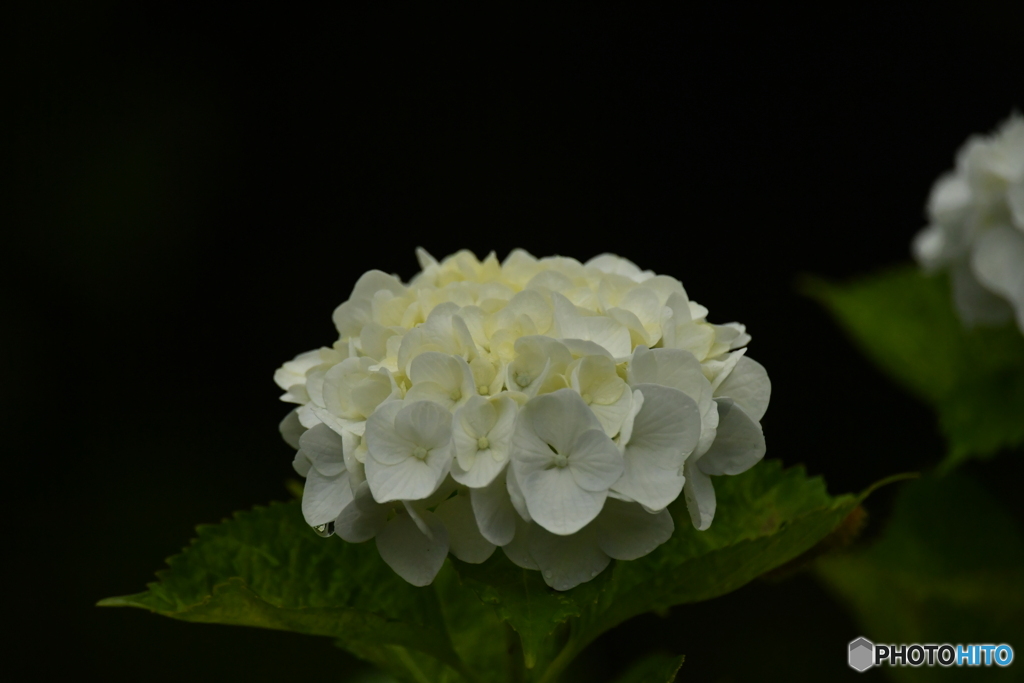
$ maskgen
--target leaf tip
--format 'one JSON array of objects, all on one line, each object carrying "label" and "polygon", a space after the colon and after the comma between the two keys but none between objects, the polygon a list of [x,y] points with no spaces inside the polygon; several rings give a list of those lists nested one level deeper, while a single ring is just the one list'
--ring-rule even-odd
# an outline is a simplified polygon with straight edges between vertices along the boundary
[{"label": "leaf tip", "polygon": [[148,608],[142,601],[144,597],[149,594],[144,592],[142,593],[104,598],[96,602],[94,606],[101,607],[139,607]]}]

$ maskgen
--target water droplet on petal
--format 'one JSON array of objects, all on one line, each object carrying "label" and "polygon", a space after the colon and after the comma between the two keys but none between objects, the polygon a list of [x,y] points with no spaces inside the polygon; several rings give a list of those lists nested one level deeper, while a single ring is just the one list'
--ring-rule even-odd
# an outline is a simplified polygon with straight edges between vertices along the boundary
[{"label": "water droplet on petal", "polygon": [[597,571],[592,571],[590,575],[591,577],[592,578],[597,576],[599,572]]},{"label": "water droplet on petal", "polygon": [[335,522],[332,521],[325,524],[316,525],[311,528],[321,537],[327,538],[335,534]]},{"label": "water droplet on petal", "polygon": [[546,578],[550,578],[552,577],[552,573],[549,569],[549,571],[545,571],[544,574]]}]

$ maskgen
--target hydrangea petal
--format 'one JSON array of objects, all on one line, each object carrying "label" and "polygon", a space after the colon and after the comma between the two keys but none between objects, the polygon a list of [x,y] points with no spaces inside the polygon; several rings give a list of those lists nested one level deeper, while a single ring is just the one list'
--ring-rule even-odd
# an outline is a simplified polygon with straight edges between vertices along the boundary
[{"label": "hydrangea petal", "polygon": [[346,542],[358,543],[374,538],[386,522],[389,512],[393,509],[392,505],[380,504],[375,501],[367,483],[364,482],[355,487],[353,499],[342,511],[335,521],[335,533]]},{"label": "hydrangea petal", "polygon": [[368,454],[364,438],[350,432],[344,432],[342,436],[344,461],[347,469],[351,472],[358,468],[361,470]]},{"label": "hydrangea petal", "polygon": [[276,370],[273,377],[276,384],[285,391],[291,392],[291,387],[305,384],[305,375],[308,370],[322,363],[320,349],[315,349],[297,355],[290,361],[285,362],[281,367]]},{"label": "hydrangea petal", "polygon": [[602,429],[595,429],[583,433],[573,445],[567,457],[569,470],[578,486],[587,491],[607,491],[623,473],[623,458],[617,447]]},{"label": "hydrangea petal", "polygon": [[565,535],[574,533],[594,519],[600,511],[607,496],[606,491],[597,492],[587,491],[578,485],[569,468],[553,468],[532,473],[528,478],[524,477],[519,483],[522,489],[530,515],[535,522],[555,534]]},{"label": "hydrangea petal", "polygon": [[603,347],[616,359],[624,359],[629,357],[632,349],[632,339],[628,328],[615,320],[604,316],[589,316],[580,319],[580,325],[583,333],[573,337],[587,341],[591,341]]},{"label": "hydrangea petal", "polygon": [[336,476],[346,469],[344,458],[343,438],[326,425],[320,424],[306,431],[299,439],[300,446],[317,470],[324,476]]},{"label": "hydrangea petal", "polygon": [[325,476],[319,473],[314,467],[308,471],[302,499],[302,509],[306,522],[312,526],[316,526],[334,521],[348,504],[352,502],[353,494],[346,471],[334,476]]},{"label": "hydrangea petal", "polygon": [[765,442],[760,424],[749,417],[743,409],[730,398],[717,398],[720,420],[715,441],[710,448],[698,461],[699,469],[707,474],[716,475],[724,474],[733,475],[744,472],[763,458],[766,450]]},{"label": "hydrangea petal", "polygon": [[487,561],[497,546],[484,537],[477,525],[473,512],[473,508],[468,495],[459,494],[441,503],[435,511],[435,515],[442,521],[448,532],[450,552],[462,561],[477,564]]},{"label": "hydrangea petal", "polygon": [[301,424],[298,414],[299,409],[294,409],[288,413],[284,419],[279,424],[279,431],[287,444],[293,448],[299,449],[299,439],[306,428]]},{"label": "hydrangea petal", "polygon": [[738,361],[736,366],[726,379],[718,386],[715,392],[716,396],[726,396],[734,400],[746,413],[753,421],[760,421],[766,411],[770,400],[771,386],[767,373],[763,366],[749,357],[743,356]]},{"label": "hydrangea petal", "polygon": [[[409,377],[413,384],[410,394],[421,384],[431,384],[440,387],[448,403],[452,405],[461,405],[472,396],[477,395],[475,383],[470,367],[463,358],[432,351],[416,355],[411,364]],[[408,393],[407,400],[414,400]]]},{"label": "hydrangea petal", "polygon": [[1018,230],[1024,231],[1024,177],[1016,183],[1010,186],[1007,191],[1007,200],[1011,210],[1013,223]]},{"label": "hydrangea petal", "polygon": [[639,384],[634,387],[644,395],[644,404],[634,419],[630,438],[626,446],[626,453],[649,460],[666,469],[678,469],[686,458],[697,446],[701,428],[701,419],[698,406],[694,399],[678,389],[651,384]]},{"label": "hydrangea petal", "polygon": [[306,453],[300,449],[296,451],[296,452],[292,462],[293,468],[299,476],[306,477],[313,464]]},{"label": "hydrangea petal", "polygon": [[982,285],[977,279],[970,264],[966,261],[953,264],[950,271],[954,302],[961,319],[968,328],[980,325],[1000,325],[1012,319],[1014,311],[1007,302]]},{"label": "hydrangea petal", "polygon": [[647,555],[670,538],[674,530],[674,525],[671,514],[666,510],[651,514],[637,504],[610,499],[594,523],[596,537],[601,550],[612,558],[619,560],[633,560]]},{"label": "hydrangea petal", "polygon": [[423,401],[408,403],[395,415],[394,424],[394,430],[399,436],[420,447],[428,449],[434,449],[442,447],[448,444],[451,438],[451,414],[433,402]]},{"label": "hydrangea petal", "polygon": [[[567,454],[583,433],[589,430],[602,428],[600,423],[578,393],[567,388],[553,393],[537,397],[526,404],[521,412],[520,420],[524,428],[559,451]],[[517,429],[517,434],[523,430]]]},{"label": "hydrangea petal", "polygon": [[381,557],[398,575],[415,586],[425,586],[431,583],[443,564],[449,549],[448,533],[444,525],[436,515],[428,511],[422,511],[421,517],[432,533],[433,539],[425,536],[408,513],[400,513],[386,523],[376,536],[376,544]]},{"label": "hydrangea petal", "polygon": [[296,413],[301,426],[306,429],[321,423],[321,421],[317,416],[313,410],[317,407],[312,404],[306,404],[299,408]]},{"label": "hydrangea petal", "polygon": [[541,568],[529,553],[529,539],[535,529],[539,528],[534,524],[527,522],[516,514],[515,521],[516,526],[514,536],[510,542],[502,546],[502,551],[511,562],[522,568],[530,570],[537,570]]},{"label": "hydrangea petal", "polygon": [[693,459],[688,459],[684,465],[684,472],[685,480],[683,492],[686,505],[694,527],[699,530],[704,530],[710,527],[714,517],[716,506],[716,498],[712,482],[709,476],[702,472]]},{"label": "hydrangea petal", "polygon": [[605,349],[616,359],[628,357],[632,349],[631,338],[628,328],[620,323],[605,316],[583,316],[577,311],[576,306],[561,294],[553,293],[552,298],[555,305],[555,330],[558,338],[573,339],[593,342]]},{"label": "hydrangea petal", "polygon": [[622,477],[612,487],[611,492],[628,498],[641,504],[651,510],[662,510],[675,500],[683,490],[685,481],[681,468],[667,469],[659,467],[649,460],[640,458],[626,458]]},{"label": "hydrangea petal", "polygon": [[708,377],[711,383],[712,395],[719,396],[718,389],[721,384],[729,378],[741,359],[745,356],[747,349],[743,348],[733,352],[729,352],[713,360],[708,360],[702,364],[702,370],[706,377]]},{"label": "hydrangea petal", "polygon": [[399,435],[395,427],[395,420],[398,414],[405,406],[402,402],[395,401],[381,406],[367,421],[364,437],[367,443],[368,452],[370,456],[367,461],[373,460],[383,465],[394,465],[405,461],[416,447],[417,444]]},{"label": "hydrangea petal", "polygon": [[505,469],[507,489],[512,504],[519,517],[530,523],[532,519],[529,513],[524,494],[513,469],[509,467]]},{"label": "hydrangea petal", "polygon": [[694,354],[698,359],[702,360],[708,357],[714,344],[715,336],[714,329],[708,324],[701,322],[688,322],[676,327],[672,347],[678,349],[686,350]]},{"label": "hydrangea petal", "polygon": [[751,336],[746,331],[745,325],[735,322],[719,325],[711,325],[715,332],[716,342],[727,343],[730,351],[745,347],[751,340]]},{"label": "hydrangea petal", "polygon": [[454,417],[453,420],[467,436],[475,440],[488,435],[496,423],[498,412],[496,407],[486,399],[479,395],[470,398]]},{"label": "hydrangea petal", "polygon": [[501,474],[485,487],[470,489],[470,497],[473,513],[480,532],[487,540],[496,545],[503,546],[510,542],[514,535],[517,516],[509,494],[505,474]]},{"label": "hydrangea petal", "polygon": [[945,249],[945,238],[941,227],[933,224],[926,227],[918,232],[913,239],[911,245],[911,251],[914,257],[926,271],[931,271],[941,265],[943,253]]},{"label": "hydrangea petal", "polygon": [[696,451],[697,456],[706,451],[714,440],[718,422],[717,407],[713,400],[711,384],[705,376],[700,363],[691,352],[680,349],[650,349],[638,346],[628,369],[629,382],[633,386],[645,383],[656,384],[678,389],[695,400],[700,411],[702,424],[700,438]]},{"label": "hydrangea petal", "polygon": [[509,395],[500,395],[490,399],[473,397],[453,418],[453,434],[452,441],[456,456],[452,466],[452,476],[460,483],[475,488],[486,486],[498,475],[508,462],[510,444],[518,408],[516,403]]},{"label": "hydrangea petal", "polygon": [[621,275],[631,279],[635,279],[641,276],[641,269],[634,263],[627,259],[611,253],[603,253],[590,259],[584,263],[585,266],[595,268],[605,273]]},{"label": "hydrangea petal", "polygon": [[539,567],[546,584],[555,589],[562,591],[571,589],[594,578],[604,570],[610,562],[610,558],[599,546],[593,529],[588,528],[569,536],[561,536],[550,533],[541,527],[535,527],[531,532],[529,538],[529,553]]},{"label": "hydrangea petal", "polygon": [[349,299],[336,308],[332,317],[341,338],[357,337],[360,333],[363,325],[372,320],[372,297],[377,291],[386,290],[398,295],[405,293],[406,287],[395,277],[378,270],[372,270],[363,274],[357,282]]},{"label": "hydrangea petal", "polygon": [[643,406],[635,418],[632,433],[623,451],[624,467],[623,475],[612,488],[652,510],[661,510],[677,498],[684,486],[683,463],[698,444],[701,423],[698,408],[692,399],[676,389],[645,384],[637,386],[644,396]]},{"label": "hydrangea petal", "polygon": [[385,371],[372,371],[374,360],[365,356],[361,358],[348,358],[326,371],[318,391],[320,399],[313,402],[326,408],[334,416],[351,420],[364,420],[373,412],[375,408],[391,396],[393,389],[391,380]]},{"label": "hydrangea petal", "polygon": [[971,263],[972,269],[979,282],[992,291],[1008,300],[1015,310],[1018,327],[1024,332],[1024,232],[1005,225],[995,227],[980,237],[972,254]]},{"label": "hydrangea petal", "polygon": [[602,356],[614,361],[612,354],[606,349],[595,342],[579,339],[566,338],[561,340],[564,345],[568,348],[573,358],[580,358],[586,356]]},{"label": "hydrangea petal", "polygon": [[633,407],[633,395],[628,386],[624,386],[621,394],[615,402],[606,405],[591,403],[590,408],[608,436],[613,436],[619,432],[623,424]]},{"label": "hydrangea petal", "polygon": [[473,456],[473,465],[467,468],[463,466],[457,458],[452,461],[451,475],[460,484],[473,488],[478,488],[486,486],[500,473],[507,463],[507,455],[500,460],[495,458],[491,449],[476,452]]},{"label": "hydrangea petal", "polygon": [[366,459],[366,477],[375,498],[378,502],[386,502],[398,500],[422,500],[434,493],[448,472],[450,461],[450,449],[436,449],[447,451],[442,455],[436,455],[432,452],[423,460],[416,457],[409,457],[399,463],[390,465],[381,464],[374,456]]}]

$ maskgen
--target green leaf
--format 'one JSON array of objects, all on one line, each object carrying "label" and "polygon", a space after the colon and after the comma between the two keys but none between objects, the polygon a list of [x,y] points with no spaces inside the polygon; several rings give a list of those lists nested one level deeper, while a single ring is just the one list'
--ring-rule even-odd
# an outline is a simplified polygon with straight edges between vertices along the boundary
[{"label": "green leaf", "polygon": [[176,619],[264,627],[332,637],[343,647],[399,679],[416,683],[542,681],[551,683],[578,652],[601,633],[640,613],[724,594],[804,553],[836,528],[861,500],[855,496],[830,497],[820,478],[808,478],[800,467],[784,470],[778,462],[766,461],[740,476],[715,478],[719,510],[709,531],[694,531],[682,502],[673,507],[676,530],[672,538],[652,554],[634,562],[618,562],[590,582],[563,593],[547,588],[538,572],[518,569],[499,551],[481,566],[448,561],[430,588],[415,588],[394,574],[380,558],[373,543],[355,544],[320,538],[304,523],[298,502],[276,504],[239,514],[219,525],[199,527],[197,539],[183,553],[172,558],[145,593],[101,601],[100,605],[141,607]]},{"label": "green leaf", "polygon": [[493,606],[498,617],[512,626],[520,637],[525,667],[531,669],[548,662],[555,656],[561,643],[550,637],[555,630],[571,618],[580,616],[581,610],[574,592],[562,593],[549,588],[544,582],[539,572],[522,569],[510,562],[499,549],[485,563],[476,565],[454,561],[455,565],[465,584],[474,591],[482,602]]},{"label": "green leaf", "polygon": [[934,407],[950,448],[943,466],[948,467],[970,456],[989,456],[1003,449],[1024,444],[1024,343],[1024,338],[1012,323],[1000,328],[965,329],[952,306],[949,282],[945,276],[925,276],[916,267],[906,266],[888,270],[841,286],[814,279],[804,283],[804,291],[825,305],[856,344],[875,362],[906,389]]},{"label": "green leaf", "polygon": [[142,593],[103,600],[98,605],[138,607],[186,621],[254,626],[333,637],[344,647],[409,681],[459,680],[454,672],[465,670],[446,629],[442,607],[433,588],[415,588],[396,575],[382,562],[373,543],[349,544],[335,538],[322,540],[304,522],[298,501],[240,513],[218,525],[201,525],[191,546],[168,560],[168,568]]},{"label": "green leaf", "polygon": [[598,635],[632,617],[648,611],[709,599],[733,591],[760,575],[799,556],[833,531],[864,497],[847,496],[829,497],[821,478],[808,478],[801,467],[784,470],[778,461],[765,461],[740,476],[714,478],[719,507],[714,522],[707,531],[696,531],[681,500],[671,506],[676,528],[671,539],[645,558],[630,562],[617,562],[594,580],[562,593],[546,587],[537,572],[520,569],[498,555],[480,566],[454,562],[456,569],[484,601],[495,605],[500,618],[507,621],[521,636],[528,663],[546,664],[553,647],[566,643],[539,681],[552,681],[571,659]]},{"label": "green leaf", "polygon": [[517,636],[499,618],[493,608],[477,599],[473,592],[463,585],[451,562],[446,562],[433,584],[439,600],[443,617],[457,654],[469,669],[477,673],[481,680],[499,682],[515,680],[523,660]]},{"label": "green leaf", "polygon": [[681,655],[675,656],[662,653],[656,653],[645,658],[636,663],[622,676],[617,679],[615,683],[674,683],[685,658]]},{"label": "green leaf", "polygon": [[[959,471],[943,476],[932,476],[905,485],[898,495],[891,519],[878,540],[865,550],[825,556],[817,560],[815,570],[822,582],[851,608],[863,628],[863,636],[875,642],[891,644],[920,643],[1010,643],[1016,647],[1024,638],[1024,541],[1016,523],[983,487]],[[962,680],[967,672],[958,667],[889,668],[892,677],[901,681]],[[1008,672],[974,669],[973,676],[1004,678]]]}]

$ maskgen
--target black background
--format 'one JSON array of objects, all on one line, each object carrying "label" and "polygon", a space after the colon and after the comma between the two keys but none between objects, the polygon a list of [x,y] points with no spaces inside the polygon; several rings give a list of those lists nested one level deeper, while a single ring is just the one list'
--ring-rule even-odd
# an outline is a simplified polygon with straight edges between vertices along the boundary
[{"label": "black background", "polygon": [[[440,257],[464,247],[503,258],[512,247],[585,259],[608,250],[680,279],[716,322],[742,321],[753,335],[750,354],[768,368],[773,385],[772,405],[763,422],[770,455],[824,476],[832,493],[858,490],[886,474],[929,466],[944,453],[932,415],[864,361],[818,307],[795,292],[801,272],[841,279],[907,260],[929,188],[970,132],[988,132],[1023,103],[1018,3],[954,12],[751,9],[735,6],[662,15],[625,7],[525,11],[512,5],[485,14],[401,8],[324,15],[283,6],[237,12],[108,5],[39,6],[10,20],[5,157],[13,169],[4,254],[6,389],[1,393],[8,469],[7,624],[19,632],[16,658],[47,674],[95,673],[107,680],[279,680],[310,675],[344,679],[362,666],[325,640],[249,629],[183,624],[136,611],[93,608],[101,597],[135,592],[191,537],[195,523],[217,521],[235,510],[286,497],[291,455],[276,429],[287,409],[270,377],[281,361],[335,339],[330,313],[367,268],[413,276],[417,244]],[[644,651],[661,648],[687,654],[687,680],[740,680],[771,668],[810,680],[850,676],[842,652],[859,627],[812,581],[804,576],[778,586],[759,582],[719,600],[629,622],[588,650],[578,670],[601,681]],[[1019,473],[998,460],[978,475],[1006,488]],[[888,493],[872,499],[873,531],[884,516]],[[809,655],[804,664],[788,661],[798,643]]]}]

